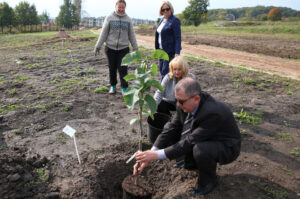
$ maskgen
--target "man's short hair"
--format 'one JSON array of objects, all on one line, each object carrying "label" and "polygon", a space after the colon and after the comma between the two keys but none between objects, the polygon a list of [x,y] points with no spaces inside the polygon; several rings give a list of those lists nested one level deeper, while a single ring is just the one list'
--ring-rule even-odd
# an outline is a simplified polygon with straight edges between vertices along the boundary
[{"label": "man's short hair", "polygon": [[177,92],[181,90],[183,90],[186,96],[189,97],[195,96],[198,95],[200,96],[201,92],[201,88],[200,83],[196,80],[190,77],[185,77],[176,84],[175,88],[175,92]]}]

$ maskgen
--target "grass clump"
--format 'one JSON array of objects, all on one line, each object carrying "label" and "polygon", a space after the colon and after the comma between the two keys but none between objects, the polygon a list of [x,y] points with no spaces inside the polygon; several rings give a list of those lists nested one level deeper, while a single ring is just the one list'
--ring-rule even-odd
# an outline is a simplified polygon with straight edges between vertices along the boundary
[{"label": "grass clump", "polygon": [[31,78],[29,77],[18,77],[20,78],[16,78],[16,79],[12,81],[15,83],[20,83],[25,81]]},{"label": "grass clump", "polygon": [[245,78],[242,79],[243,83],[250,85],[255,83],[255,81],[253,79],[245,77]]},{"label": "grass clump", "polygon": [[49,176],[46,171],[47,169],[47,167],[43,168],[36,168],[35,170],[38,174],[39,178],[44,182],[47,182],[49,177]]},{"label": "grass clump", "polygon": [[12,96],[14,96],[16,93],[16,88],[13,88],[10,92],[9,90],[9,95]]},{"label": "grass clump", "polygon": [[69,105],[65,105],[63,108],[63,111],[67,112],[71,110],[72,108],[73,107]]},{"label": "grass clump", "polygon": [[65,134],[61,132],[61,134],[60,132],[57,136],[56,134],[56,140],[62,144],[66,144],[67,139],[68,139],[67,135],[65,135]]},{"label": "grass clump", "polygon": [[1,75],[0,77],[0,85],[4,83],[5,82],[3,77]]},{"label": "grass clump", "polygon": [[239,113],[235,112],[233,113],[234,115],[239,121],[241,123],[256,125],[263,123],[262,119],[263,111],[261,111],[259,110],[254,112],[248,113],[242,109],[241,110]]},{"label": "grass clump", "polygon": [[277,132],[275,136],[277,139],[284,140],[289,142],[293,142],[293,138],[290,133],[287,133]]},{"label": "grass clump", "polygon": [[95,89],[94,92],[97,93],[104,93],[108,92],[108,88],[106,86],[102,86],[100,87]]},{"label": "grass clump", "polygon": [[290,154],[297,157],[300,157],[300,148],[299,147],[295,147],[291,150]]}]

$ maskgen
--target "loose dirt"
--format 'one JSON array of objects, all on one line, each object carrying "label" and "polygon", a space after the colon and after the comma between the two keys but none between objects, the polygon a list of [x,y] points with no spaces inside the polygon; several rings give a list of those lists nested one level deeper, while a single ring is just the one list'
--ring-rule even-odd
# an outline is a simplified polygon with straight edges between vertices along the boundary
[{"label": "loose dirt", "polygon": [[[122,182],[125,177],[131,175],[134,161],[126,165],[126,161],[138,148],[139,125],[129,125],[129,121],[137,114],[126,107],[118,83],[116,95],[109,95],[105,89],[109,83],[107,61],[102,50],[99,56],[95,57],[93,51],[97,38],[90,40],[83,39],[77,40],[68,40],[25,47],[0,49],[0,115],[4,115],[0,120],[0,194],[2,199],[23,198],[93,198],[122,198]],[[196,76],[204,90],[225,103],[236,113],[244,116],[243,120],[236,118],[242,133],[242,148],[241,155],[234,163],[218,167],[219,183],[213,192],[199,198],[215,199],[258,198],[285,198],[298,199],[300,194],[300,103],[299,82],[288,78],[210,62],[189,57],[190,72]],[[197,172],[173,168],[174,161],[154,161],[142,174],[143,178],[153,190],[152,199],[193,198],[190,193],[197,179]],[[82,165],[78,164],[73,140],[61,131],[67,124],[77,130],[76,139]],[[151,145],[145,136],[143,149],[149,149]],[[129,66],[129,73],[133,73],[137,65]],[[146,117],[143,128],[147,129]],[[150,53],[150,50],[144,49],[144,53]],[[155,90],[151,90],[150,94],[154,94]],[[254,125],[254,121],[261,121]]]},{"label": "loose dirt", "polygon": [[[219,62],[231,65],[244,67],[255,70],[267,72],[268,73],[300,80],[300,62],[299,60],[270,56],[268,55],[276,55],[287,54],[285,49],[289,49],[294,58],[300,58],[300,40],[293,39],[295,41],[285,40],[268,39],[262,38],[248,37],[248,40],[243,37],[233,37],[235,38],[215,35],[199,35],[195,36],[185,35],[183,37],[182,52],[187,55],[198,56],[212,61]],[[138,34],[137,37],[139,44],[154,48],[154,37],[145,35]],[[270,53],[271,49],[280,49],[280,52]],[[260,43],[257,41],[264,41]]]}]

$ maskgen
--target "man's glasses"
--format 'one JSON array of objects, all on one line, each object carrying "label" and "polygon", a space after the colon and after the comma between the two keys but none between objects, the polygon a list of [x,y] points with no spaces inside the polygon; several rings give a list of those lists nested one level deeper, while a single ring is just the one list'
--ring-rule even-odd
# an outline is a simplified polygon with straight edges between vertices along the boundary
[{"label": "man's glasses", "polygon": [[161,9],[162,12],[169,11],[170,11],[170,8],[164,8],[166,9]]},{"label": "man's glasses", "polygon": [[196,95],[192,96],[187,99],[183,100],[177,99],[178,102],[182,105],[187,101],[193,98],[193,97]]}]

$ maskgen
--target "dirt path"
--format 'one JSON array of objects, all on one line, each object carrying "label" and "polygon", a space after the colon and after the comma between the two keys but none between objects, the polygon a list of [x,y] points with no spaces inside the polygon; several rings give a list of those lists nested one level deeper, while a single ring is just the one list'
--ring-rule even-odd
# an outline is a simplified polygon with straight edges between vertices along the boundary
[{"label": "dirt path", "polygon": [[[288,77],[299,80],[300,78],[300,61],[291,60],[270,56],[262,55],[234,50],[204,45],[191,45],[183,43],[182,46],[183,50],[181,51],[185,54],[197,56],[204,57],[210,60],[226,63],[237,66],[242,66],[256,70],[263,71],[269,73],[275,74],[281,76]],[[150,36],[136,35],[139,45],[142,45],[154,48],[154,38]]]}]

